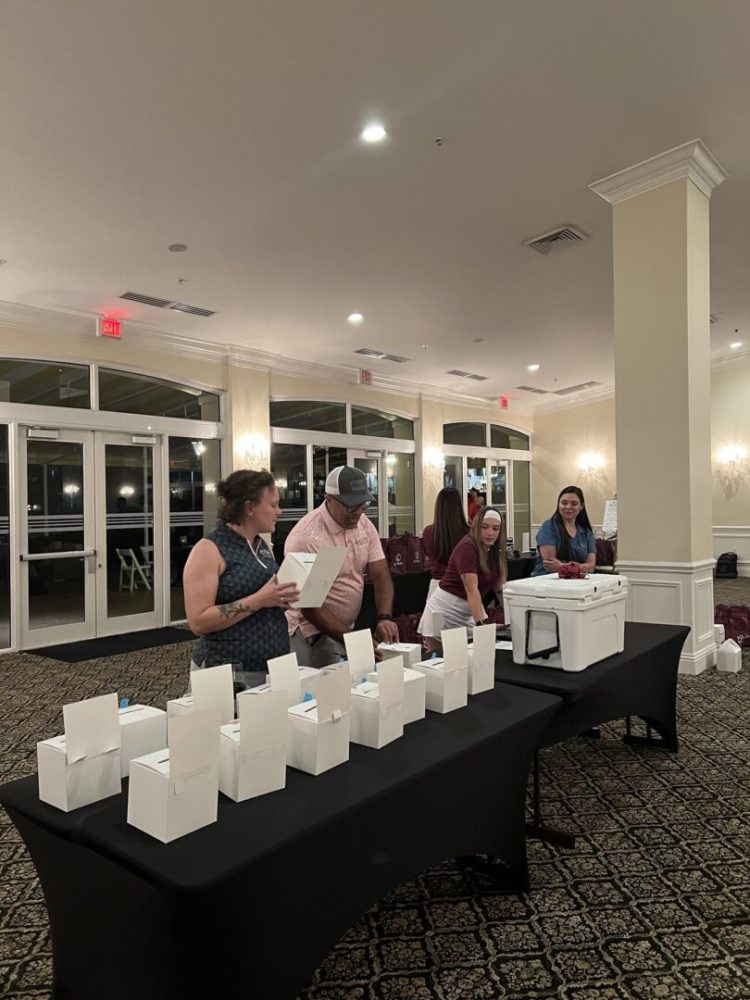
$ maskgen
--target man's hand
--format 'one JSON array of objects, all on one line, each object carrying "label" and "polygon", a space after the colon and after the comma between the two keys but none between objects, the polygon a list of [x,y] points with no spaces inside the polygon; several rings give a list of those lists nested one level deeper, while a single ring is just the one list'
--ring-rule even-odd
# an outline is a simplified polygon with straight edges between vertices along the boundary
[{"label": "man's hand", "polygon": [[378,642],[389,643],[397,643],[399,640],[398,628],[395,622],[390,620],[382,620],[377,623],[375,631],[375,638]]}]

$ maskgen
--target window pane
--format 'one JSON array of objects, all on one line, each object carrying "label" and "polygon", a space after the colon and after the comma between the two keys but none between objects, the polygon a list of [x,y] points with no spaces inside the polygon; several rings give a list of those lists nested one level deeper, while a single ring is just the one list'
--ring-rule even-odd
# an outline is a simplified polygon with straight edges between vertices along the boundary
[{"label": "window pane", "polygon": [[101,410],[197,420],[216,421],[220,420],[219,395],[196,388],[150,377],[100,369],[99,374],[99,406]]},{"label": "window pane", "polygon": [[270,406],[270,422],[273,427],[313,430],[338,433],[346,433],[346,404],[298,400],[292,401],[271,401]]},{"label": "window pane", "polygon": [[107,617],[111,618],[154,611],[153,551],[153,450],[150,446],[105,444],[106,509]]},{"label": "window pane", "polygon": [[515,430],[492,424],[490,428],[491,442],[492,447],[508,449],[529,450],[529,437]]},{"label": "window pane", "polygon": [[8,429],[6,425],[0,425],[0,647],[8,647],[10,643],[10,569],[9,546],[9,502]]},{"label": "window pane", "polygon": [[283,555],[283,547],[287,537],[294,526],[308,511],[308,485],[306,475],[306,457],[307,449],[305,445],[290,445],[274,443],[271,446],[271,471],[274,476],[279,492],[281,513],[273,536],[274,550],[277,557]]},{"label": "window pane", "polygon": [[185,614],[182,575],[187,558],[193,546],[215,527],[217,504],[216,484],[221,477],[220,464],[220,440],[200,440],[178,437],[169,437],[169,496],[171,621],[184,620]]},{"label": "window pane", "polygon": [[443,440],[445,444],[451,444],[486,447],[486,424],[474,422],[457,422],[444,425]]},{"label": "window pane", "polygon": [[330,471],[334,468],[347,464],[347,452],[345,448],[313,446],[313,507],[318,507],[325,497],[325,481]]},{"label": "window pane", "polygon": [[387,489],[388,495],[388,536],[406,532],[415,533],[414,461],[414,456],[410,454],[390,453],[386,457]]},{"label": "window pane", "polygon": [[412,420],[382,411],[352,405],[352,433],[375,437],[390,438],[404,440],[414,440],[414,426]]},{"label": "window pane", "polygon": [[463,489],[463,485],[462,458],[459,456],[444,456],[443,486],[455,488],[461,493]]},{"label": "window pane", "polygon": [[486,505],[488,500],[487,493],[487,461],[484,457],[466,458],[467,466],[466,488],[467,494],[473,489],[477,491],[476,495],[468,505],[468,518],[472,519],[477,508]]},{"label": "window pane", "polygon": [[0,359],[0,402],[22,403],[73,408],[90,408],[89,368],[85,366],[10,359]]},{"label": "window pane", "polygon": [[512,464],[513,486],[513,535],[515,548],[519,550],[528,550],[530,541],[531,520],[530,507],[530,463],[526,461],[518,461],[514,460]]}]

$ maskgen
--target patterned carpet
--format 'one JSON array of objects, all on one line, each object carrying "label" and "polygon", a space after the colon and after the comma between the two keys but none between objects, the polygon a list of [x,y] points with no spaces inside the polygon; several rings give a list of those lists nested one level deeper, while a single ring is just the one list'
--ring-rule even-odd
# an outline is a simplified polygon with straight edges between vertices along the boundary
[{"label": "patterned carpet", "polygon": [[[604,726],[601,740],[576,739],[542,753],[544,819],[579,836],[573,852],[529,843],[532,891],[522,896],[499,894],[485,878],[460,871],[452,861],[424,872],[392,892],[364,915],[328,956],[299,1000],[522,1000],[750,1000],[750,651],[745,651],[743,672],[733,676],[709,671],[697,678],[681,677],[678,688],[680,755],[621,744],[622,723]],[[29,654],[0,656],[1,781],[35,772],[35,742],[61,732],[61,703],[116,689],[123,696],[159,705],[183,692],[191,646],[182,644],[69,665]],[[3,811],[0,819],[0,995],[9,998],[49,998],[51,978],[51,950],[45,909],[32,864]],[[750,580],[721,582],[716,600],[750,604]]]}]

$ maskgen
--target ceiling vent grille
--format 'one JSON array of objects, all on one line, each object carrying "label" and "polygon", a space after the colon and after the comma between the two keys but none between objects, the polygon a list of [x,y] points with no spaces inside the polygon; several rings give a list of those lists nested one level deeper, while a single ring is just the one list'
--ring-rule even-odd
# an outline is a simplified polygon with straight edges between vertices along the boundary
[{"label": "ceiling vent grille", "polygon": [[158,308],[163,308],[181,312],[192,315],[207,317],[215,315],[215,311],[210,310],[194,306],[176,301],[159,298],[139,293],[128,291],[120,296],[121,299],[140,303]]},{"label": "ceiling vent grille", "polygon": [[594,381],[588,381],[583,383],[568,387],[558,390],[554,390],[554,393],[558,395],[563,396],[581,391],[599,386],[601,383]]},{"label": "ceiling vent grille", "polygon": [[381,360],[386,360],[397,363],[405,363],[412,359],[405,357],[387,353],[364,347],[354,351],[355,354],[363,355],[370,358]]},{"label": "ceiling vent grille", "polygon": [[528,240],[523,244],[543,255],[547,255],[551,252],[569,245],[586,241],[588,237],[581,231],[572,226],[564,226]]},{"label": "ceiling vent grille", "polygon": [[547,390],[542,389],[525,385],[521,385],[516,387],[516,389],[527,392],[537,394],[547,394]]},{"label": "ceiling vent grille", "polygon": [[488,380],[488,377],[477,374],[467,372],[460,370],[449,370],[446,374],[477,381],[484,381]]}]

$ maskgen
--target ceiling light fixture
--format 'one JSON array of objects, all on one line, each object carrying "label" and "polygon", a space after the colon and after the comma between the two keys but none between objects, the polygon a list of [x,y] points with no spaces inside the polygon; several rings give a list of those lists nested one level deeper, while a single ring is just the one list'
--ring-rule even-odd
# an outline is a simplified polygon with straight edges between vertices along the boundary
[{"label": "ceiling light fixture", "polygon": [[741,341],[735,341],[729,344],[730,348],[730,349],[734,351],[737,350],[743,346],[743,342]]},{"label": "ceiling light fixture", "polygon": [[531,372],[535,372],[539,370],[540,368],[540,364],[531,364],[527,366],[527,371]]},{"label": "ceiling light fixture", "polygon": [[386,137],[387,133],[385,128],[381,124],[373,123],[364,128],[360,136],[363,141],[369,143],[376,143],[381,141]]},{"label": "ceiling light fixture", "polygon": [[364,320],[364,315],[358,312],[354,312],[349,314],[346,321],[352,325],[361,325]]},{"label": "ceiling light fixture", "polygon": [[168,246],[168,251],[175,253],[184,253],[189,249],[187,244],[181,243],[173,243]]}]

